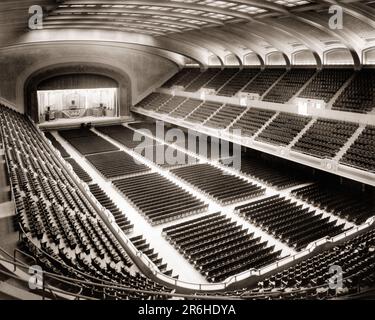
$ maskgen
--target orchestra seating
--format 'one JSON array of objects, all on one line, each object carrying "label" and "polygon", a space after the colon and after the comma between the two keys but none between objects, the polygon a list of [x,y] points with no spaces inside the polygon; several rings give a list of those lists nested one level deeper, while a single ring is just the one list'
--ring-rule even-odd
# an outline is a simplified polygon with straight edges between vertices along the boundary
[{"label": "orchestra seating", "polygon": [[262,100],[276,103],[286,103],[296,95],[313,75],[316,71],[316,69],[297,68],[291,70],[286,73],[283,77],[267,94]]},{"label": "orchestra seating", "polygon": [[57,149],[60,153],[60,155],[64,158],[69,158],[70,156],[70,155],[66,150],[56,139],[50,132],[44,132],[44,134],[48,140],[50,140],[55,149]]},{"label": "orchestra seating", "polygon": [[165,223],[185,217],[189,215],[200,213],[207,210],[208,205],[195,197],[174,183],[157,173],[152,173],[118,180],[113,182],[114,186],[119,190],[127,200],[131,202],[138,211],[153,225]]},{"label": "orchestra seating", "polygon": [[241,136],[251,137],[255,135],[276,113],[275,111],[259,109],[255,108],[250,108],[244,115],[231,126],[230,131],[237,130],[241,130]]},{"label": "orchestra seating", "polygon": [[266,93],[266,92],[286,71],[286,69],[274,68],[269,68],[271,69],[266,69],[256,76],[256,78],[240,91],[242,92],[259,94],[259,96],[261,96]]},{"label": "orchestra seating", "polygon": [[[343,286],[340,290],[342,295],[350,291],[355,292],[358,287],[366,288],[375,284],[375,256],[374,252],[375,244],[375,230],[373,229],[337,245],[330,249],[317,254],[302,261],[295,265],[268,277],[258,283],[257,289],[251,292],[261,294],[265,292],[280,292],[280,297],[289,297],[290,299],[301,298],[317,299],[335,297],[341,293],[334,289],[330,290],[327,284],[332,277],[332,273],[328,272],[331,266],[340,266],[344,272],[343,281]],[[304,292],[298,293],[298,291],[305,289],[312,288]],[[295,293],[291,290],[294,289]]]},{"label": "orchestra seating", "polygon": [[[150,244],[146,242],[142,235],[139,235],[129,239],[138,250],[146,255],[155,265],[159,270],[159,271],[168,276],[173,276],[173,271],[172,269],[168,269],[168,267],[167,263],[164,263],[162,258],[159,258],[159,253],[155,252],[154,248],[151,248]],[[178,279],[178,276],[173,277],[177,279]]]},{"label": "orchestra seating", "polygon": [[202,104],[193,112],[186,118],[186,121],[203,124],[206,121],[220,109],[223,105],[222,103],[208,102],[207,101]]},{"label": "orchestra seating", "polygon": [[77,175],[80,179],[86,183],[88,183],[92,182],[92,178],[73,158],[66,158],[65,161],[66,161],[71,165],[73,170]]},{"label": "orchestra seating", "polygon": [[334,158],[335,156],[355,132],[359,128],[358,124],[346,122],[327,119],[318,119],[312,126],[296,143],[291,149],[320,158]]},{"label": "orchestra seating", "polygon": [[277,195],[242,205],[235,208],[236,213],[258,227],[262,228],[268,233],[274,236],[297,250],[301,250],[310,243],[327,236],[335,236],[343,231],[344,225],[342,224],[338,225],[338,220],[332,220],[328,217],[323,217],[323,214],[316,214],[316,212],[304,207],[289,199]]},{"label": "orchestra seating", "polygon": [[365,222],[369,218],[375,216],[375,209],[374,190],[367,191],[357,190],[348,187],[340,186],[339,182],[334,182],[324,181],[326,182],[316,183],[308,186],[293,190],[292,194],[296,197],[315,206],[349,221],[359,225]]},{"label": "orchestra seating", "polygon": [[206,84],[219,74],[221,70],[218,68],[209,68],[207,71],[203,72],[188,85],[185,89],[185,91],[190,92],[194,92],[198,91],[202,88],[204,88]]},{"label": "orchestra seating", "polygon": [[324,69],[317,74],[298,97],[311,99],[324,100],[327,104],[339,90],[353,74],[353,69],[338,69],[328,68]]},{"label": "orchestra seating", "polygon": [[358,138],[354,143],[344,155],[340,161],[340,163],[357,168],[370,172],[375,173],[375,126],[367,126]]},{"label": "orchestra seating", "polygon": [[152,133],[153,136],[156,137],[156,132],[158,123],[160,125],[164,123],[161,121],[141,121],[143,122],[130,123],[129,126],[130,127],[133,129],[138,130],[147,130]]},{"label": "orchestra seating", "polygon": [[335,102],[332,107],[333,110],[345,111],[347,112],[366,113],[371,112],[375,106],[375,90],[373,84],[375,81],[375,71],[372,69],[362,69],[361,71],[357,72],[354,78],[346,88]]},{"label": "orchestra seating", "polygon": [[150,144],[154,144],[156,140],[149,138],[151,139],[142,139],[142,141],[136,141],[139,139],[135,139],[135,131],[129,128],[122,125],[110,125],[112,126],[96,127],[96,130],[105,135],[106,135],[121,144],[130,149],[133,149],[139,147],[141,143],[144,145],[149,143]]},{"label": "orchestra seating", "polygon": [[280,255],[281,251],[274,251],[274,246],[268,246],[268,242],[263,242],[260,237],[254,238],[254,234],[249,232],[240,225],[220,213],[216,213],[169,227],[163,229],[163,234],[170,243],[182,254],[211,282],[217,282],[222,281],[231,276],[242,272],[252,268],[259,268],[277,260]]},{"label": "orchestra seating", "polygon": [[[104,299],[155,299],[164,297],[161,293],[172,291],[159,285],[135,271],[130,271],[133,264],[123,247],[103,220],[97,209],[92,206],[85,193],[81,190],[65,168],[43,136],[33,125],[27,117],[4,107],[0,107],[0,118],[11,181],[17,209],[17,218],[21,232],[20,241],[20,248],[26,250],[45,271],[86,282],[71,285],[70,290],[90,297]],[[116,290],[102,287],[103,284],[108,286],[113,285],[122,287]],[[149,290],[157,292],[146,294],[138,290]]]},{"label": "orchestra seating", "polygon": [[119,149],[113,145],[106,140],[100,137],[88,129],[73,129],[71,130],[65,130],[59,131],[59,134],[75,148],[79,152],[83,155],[87,155],[106,152],[115,151]]},{"label": "orchestra seating", "polygon": [[240,71],[228,82],[217,92],[217,95],[230,97],[234,96],[252,80],[260,71],[260,69],[254,68],[245,68]]},{"label": "orchestra seating", "polygon": [[170,113],[186,100],[186,98],[184,97],[180,97],[176,96],[172,98],[157,110],[158,113],[164,114],[168,114]]},{"label": "orchestra seating", "polygon": [[89,187],[90,191],[98,201],[103,207],[111,212],[118,226],[126,233],[131,233],[133,230],[134,225],[130,222],[123,212],[119,209],[109,197],[102,189],[98,184],[90,184]]},{"label": "orchestra seating", "polygon": [[135,174],[145,173],[151,170],[150,168],[145,165],[138,163],[133,157],[126,153],[122,151],[117,151],[115,152],[111,152],[87,156],[86,159],[95,167],[97,171],[107,179],[112,179]]},{"label": "orchestra seating", "polygon": [[187,182],[193,186],[199,189],[206,195],[214,199],[223,204],[228,204],[246,200],[263,195],[266,190],[243,179],[225,172],[224,171],[209,164],[198,164],[171,170],[172,173],[181,179]]},{"label": "orchestra seating", "polygon": [[206,126],[217,129],[225,129],[232,124],[233,121],[247,109],[245,108],[240,106],[230,105],[226,105],[223,107],[212,117],[204,124]]},{"label": "orchestra seating", "polygon": [[273,144],[281,146],[288,146],[298,135],[307,125],[312,119],[311,117],[307,117],[293,114],[284,113],[280,113],[255,139],[255,140]]},{"label": "orchestra seating", "polygon": [[239,68],[227,68],[223,70],[220,73],[203,87],[210,89],[217,91],[223,86],[234,76],[239,72]]},{"label": "orchestra seating", "polygon": [[180,118],[184,118],[186,117],[201,105],[204,102],[201,100],[192,99],[188,99],[184,102],[177,108],[172,112],[170,114],[171,117]]},{"label": "orchestra seating", "polygon": [[163,168],[172,168],[187,165],[195,164],[199,162],[198,159],[189,155],[185,152],[179,150],[168,145],[162,144],[155,144],[145,147],[135,148],[134,151],[138,153],[148,160],[159,166]]},{"label": "orchestra seating", "polygon": [[[259,181],[278,190],[283,190],[308,182],[309,180],[301,167],[296,164],[280,159],[271,158],[263,155],[261,156],[253,156],[245,153],[241,158],[241,166],[240,171],[241,173]],[[229,166],[233,167],[233,161]],[[221,162],[226,165],[225,161]]]}]

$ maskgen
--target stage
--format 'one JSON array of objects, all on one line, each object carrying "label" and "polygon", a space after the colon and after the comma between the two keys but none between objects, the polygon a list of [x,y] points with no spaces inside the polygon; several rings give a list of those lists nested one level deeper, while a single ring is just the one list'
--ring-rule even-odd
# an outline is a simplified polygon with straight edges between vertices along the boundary
[{"label": "stage", "polygon": [[58,119],[42,123],[37,126],[43,130],[56,130],[64,128],[76,128],[83,124],[91,123],[94,125],[104,125],[117,124],[121,123],[134,121],[133,117],[102,117],[98,118],[98,117],[89,116],[85,117],[73,119]]}]

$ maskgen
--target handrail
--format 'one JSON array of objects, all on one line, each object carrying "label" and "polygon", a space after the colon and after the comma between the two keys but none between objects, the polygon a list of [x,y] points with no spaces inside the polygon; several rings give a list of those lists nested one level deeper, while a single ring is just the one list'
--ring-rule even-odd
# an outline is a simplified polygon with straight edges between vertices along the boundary
[{"label": "handrail", "polygon": [[[14,261],[16,261],[16,256],[17,252],[27,257],[32,259],[35,263],[36,264],[37,262],[35,258],[35,257],[32,256],[22,251],[17,248],[15,249],[14,250]],[[14,270],[13,272],[17,271],[16,270],[16,264],[14,264]]]}]

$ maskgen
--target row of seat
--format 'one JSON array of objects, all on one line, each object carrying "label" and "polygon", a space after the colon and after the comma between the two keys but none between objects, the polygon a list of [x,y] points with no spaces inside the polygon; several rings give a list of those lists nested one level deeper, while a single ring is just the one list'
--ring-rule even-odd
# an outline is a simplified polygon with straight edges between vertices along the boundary
[{"label": "row of seat", "polygon": [[188,166],[180,168],[172,169],[171,172],[178,177],[201,190],[205,194],[223,204],[228,204],[245,200],[260,196],[265,193],[265,189],[246,180],[231,174],[229,174],[220,169],[209,164],[198,164],[196,165]]},{"label": "row of seat", "polygon": [[208,102],[203,102],[200,106],[189,115],[186,119],[186,121],[202,124],[215,114],[223,105],[222,103]]},{"label": "row of seat", "polygon": [[133,204],[136,209],[153,225],[165,223],[190,215],[203,212],[207,209],[208,205],[180,187],[157,173],[152,173],[143,175],[113,181],[113,184],[126,199]]},{"label": "row of seat", "polygon": [[254,234],[220,213],[216,213],[168,227],[163,229],[163,234],[170,243],[195,266],[195,268],[211,282],[217,282],[222,281],[231,276],[242,272],[252,268],[258,268],[275,261],[279,258],[281,251],[275,251],[273,246],[268,246],[268,243],[261,241],[260,237],[255,238]]},{"label": "row of seat", "polygon": [[330,182],[329,180],[321,183],[317,183],[301,188],[293,190],[292,193],[295,197],[299,198],[307,202],[328,212],[330,212],[342,218],[359,225],[365,222],[369,218],[375,216],[375,209],[374,190],[365,191],[352,189],[341,186],[337,181]]},{"label": "row of seat", "polygon": [[344,224],[338,224],[338,220],[332,220],[328,217],[323,217],[323,215],[304,207],[289,199],[277,195],[239,206],[235,208],[235,212],[257,226],[263,229],[277,238],[298,250],[302,249],[312,242],[321,238],[328,236],[334,236],[342,232],[344,228]]}]

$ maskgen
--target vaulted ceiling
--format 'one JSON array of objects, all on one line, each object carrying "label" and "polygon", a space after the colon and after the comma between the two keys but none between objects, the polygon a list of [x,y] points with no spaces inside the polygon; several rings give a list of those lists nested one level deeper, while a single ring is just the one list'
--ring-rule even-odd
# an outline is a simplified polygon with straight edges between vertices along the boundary
[{"label": "vaulted ceiling", "polygon": [[[269,54],[281,53],[287,63],[291,63],[296,52],[311,52],[318,65],[324,63],[324,54],[332,50],[347,50],[356,65],[361,65],[365,51],[375,46],[375,1],[341,0],[210,0],[125,0],[121,1],[109,0],[18,0],[14,1],[2,0],[0,4],[0,47],[24,43],[46,41],[108,41],[143,47],[148,50],[153,50],[165,55],[167,53],[180,55],[207,66],[210,57],[214,56],[225,65],[226,57],[231,56],[241,65],[249,54],[255,55],[263,64]],[[28,10],[31,5],[40,5],[44,9],[43,30],[28,30],[28,22],[30,15]],[[329,10],[334,4],[343,9],[343,29],[333,29],[328,26],[333,13]]]}]

